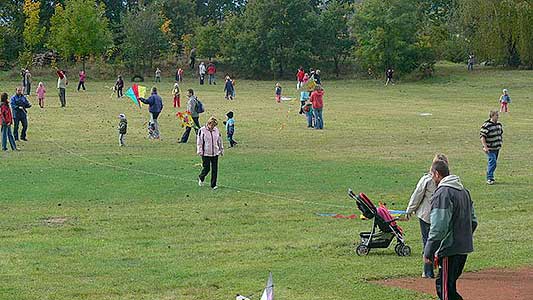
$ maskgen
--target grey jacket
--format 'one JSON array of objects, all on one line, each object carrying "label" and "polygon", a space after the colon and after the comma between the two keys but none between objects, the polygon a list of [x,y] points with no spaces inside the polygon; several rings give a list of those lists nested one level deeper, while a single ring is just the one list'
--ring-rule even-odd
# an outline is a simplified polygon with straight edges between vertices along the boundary
[{"label": "grey jacket", "polygon": [[431,174],[426,174],[421,177],[415,189],[412,194],[408,205],[406,211],[407,215],[415,213],[418,218],[422,219],[425,223],[430,223],[431,202],[431,198],[436,188],[436,186],[432,179]]},{"label": "grey jacket", "polygon": [[197,104],[197,100],[196,96],[192,95],[194,96],[190,96],[188,101],[187,104],[187,110],[191,113],[191,117],[197,118],[198,116],[199,118],[199,114],[196,109]]}]

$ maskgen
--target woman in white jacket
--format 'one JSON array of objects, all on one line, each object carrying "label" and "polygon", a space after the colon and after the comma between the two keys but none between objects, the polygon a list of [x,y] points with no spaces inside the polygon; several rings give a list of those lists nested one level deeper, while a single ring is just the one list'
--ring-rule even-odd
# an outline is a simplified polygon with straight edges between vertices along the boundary
[{"label": "woman in white jacket", "polygon": [[[411,196],[406,212],[408,218],[414,213],[419,219],[423,248],[424,249],[428,238],[430,226],[431,198],[437,187],[433,181],[431,173],[427,173],[421,177],[414,191]],[[422,276],[424,278],[435,278],[433,264],[424,264],[424,270]],[[434,156],[433,162],[440,160],[448,162],[446,155],[442,154],[438,154]]]},{"label": "woman in white jacket", "polygon": [[197,153],[202,159],[202,165],[203,167],[198,178],[198,182],[199,186],[203,186],[205,178],[211,169],[211,189],[216,190],[217,188],[218,156],[223,154],[223,146],[220,132],[217,127],[218,123],[217,119],[212,116],[209,119],[206,125],[200,128],[197,137]]}]

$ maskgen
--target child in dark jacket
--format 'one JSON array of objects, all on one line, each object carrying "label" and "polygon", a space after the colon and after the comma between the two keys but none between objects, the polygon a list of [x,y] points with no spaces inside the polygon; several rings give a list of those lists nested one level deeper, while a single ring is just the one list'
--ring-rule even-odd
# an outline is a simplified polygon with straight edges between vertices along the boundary
[{"label": "child in dark jacket", "polygon": [[226,114],[226,115],[228,119],[222,123],[226,126],[227,136],[227,138],[230,144],[230,147],[232,147],[238,143],[233,139],[233,137],[235,130],[235,122],[233,118],[234,114],[232,111],[231,111]]},{"label": "child in dark jacket", "polygon": [[115,84],[114,89],[115,90],[117,94],[117,98],[121,98],[123,95],[124,82],[121,75],[119,75]]},{"label": "child in dark jacket", "polygon": [[120,121],[118,126],[119,136],[119,146],[121,147],[125,146],[125,136],[127,133],[127,120],[125,114],[120,114],[119,117]]},{"label": "child in dark jacket", "polygon": [[234,96],[234,86],[233,82],[230,77],[231,76],[226,76],[225,87],[224,86],[225,95],[225,99],[229,100],[233,100]]}]

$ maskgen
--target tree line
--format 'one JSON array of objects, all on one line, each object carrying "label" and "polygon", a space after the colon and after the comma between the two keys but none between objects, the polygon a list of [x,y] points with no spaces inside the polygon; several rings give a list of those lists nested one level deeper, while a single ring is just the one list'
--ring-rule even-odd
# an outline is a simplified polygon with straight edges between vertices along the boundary
[{"label": "tree line", "polygon": [[258,77],[273,75],[281,77],[292,73],[300,66],[317,66],[340,73],[346,64],[355,65],[361,70],[380,73],[390,66],[403,75],[417,70],[430,75],[436,60],[465,61],[469,54],[475,54],[477,60],[512,67],[533,67],[533,4],[532,0],[507,0],[497,1],[475,0],[49,0],[7,0],[0,2],[0,65],[7,67],[32,65],[35,54],[53,51],[65,62],[79,61],[84,64],[88,57],[98,57],[109,63],[125,65],[132,73],[143,73],[161,59],[174,60],[187,57],[193,47],[200,57],[222,61],[243,76]]}]

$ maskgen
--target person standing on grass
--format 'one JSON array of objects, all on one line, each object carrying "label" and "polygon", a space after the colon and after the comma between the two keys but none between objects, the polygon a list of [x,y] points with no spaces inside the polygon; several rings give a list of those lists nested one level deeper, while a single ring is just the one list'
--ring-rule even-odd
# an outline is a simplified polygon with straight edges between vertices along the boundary
[{"label": "person standing on grass", "polygon": [[162,98],[158,95],[156,87],[152,87],[152,92],[150,97],[146,99],[139,97],[139,99],[141,102],[149,105],[150,121],[154,126],[154,136],[155,140],[160,138],[160,132],[159,128],[158,117],[161,112],[163,108],[163,103]]},{"label": "person standing on grass", "polygon": [[57,70],[56,72],[58,77],[57,86],[57,87],[59,91],[59,98],[61,106],[61,107],[65,107],[66,105],[66,88],[68,84],[68,81],[65,72],[62,70]]},{"label": "person standing on grass", "polygon": [[30,95],[31,93],[31,84],[32,76],[28,68],[27,70],[26,68],[25,73],[25,83],[26,83],[24,91],[24,95]]},{"label": "person standing on grass", "polygon": [[430,227],[428,240],[424,249],[424,262],[430,265],[436,258],[439,271],[436,281],[436,290],[440,300],[463,300],[457,290],[456,282],[461,275],[469,253],[473,252],[473,234],[478,224],[470,194],[462,184],[459,177],[449,174],[448,164],[440,159],[432,164],[431,172],[433,180],[437,187],[431,199]]},{"label": "person standing on grass", "polygon": [[199,75],[200,85],[203,85],[205,80],[206,71],[206,67],[204,63],[205,62],[201,62],[198,68],[199,68]]},{"label": "person standing on grass", "polygon": [[27,115],[27,109],[31,107],[31,104],[26,98],[23,94],[22,87],[18,87],[16,90],[16,94],[11,98],[10,103],[14,119],[14,137],[15,141],[19,141],[19,131],[18,133],[19,123],[23,124],[22,125],[22,129],[20,137],[22,141],[27,141],[26,135],[28,126]]},{"label": "person standing on grass", "polygon": [[202,170],[198,177],[198,182],[199,186],[204,186],[204,181],[209,172],[211,171],[211,188],[216,191],[217,187],[218,161],[218,157],[223,155],[223,144],[220,132],[217,127],[218,123],[217,119],[213,116],[209,118],[209,119],[206,125],[200,128],[197,137],[197,153],[202,159]]},{"label": "person standing on grass", "polygon": [[279,82],[277,82],[275,86],[275,98],[277,103],[279,103],[281,102],[282,92],[282,88]]},{"label": "person standing on grass", "polygon": [[1,102],[0,105],[0,119],[2,139],[1,141],[2,149],[3,151],[7,151],[7,142],[9,139],[10,146],[13,151],[18,151],[16,143],[11,130],[11,125],[13,122],[13,118],[11,110],[9,106],[8,95],[7,93],[2,93],[0,97]]},{"label": "person standing on grass", "polygon": [[124,147],[125,145],[125,137],[127,133],[127,120],[125,114],[119,114],[118,119],[119,117],[118,133],[119,131],[119,145],[120,147]]},{"label": "person standing on grass", "polygon": [[86,91],[85,85],[86,75],[85,71],[83,70],[82,69],[79,73],[79,81],[77,89],[78,93],[80,91],[80,87],[81,89],[82,87],[83,91]]},{"label": "person standing on grass", "polygon": [[499,113],[496,109],[489,112],[489,119],[485,121],[481,127],[480,132],[480,136],[481,142],[483,146],[483,151],[486,153],[488,161],[487,172],[486,174],[487,184],[491,185],[495,183],[494,173],[497,166],[497,161],[501,147],[502,147],[503,141],[502,134],[503,136],[503,128],[502,124],[498,122],[499,117]]},{"label": "person standing on grass", "polygon": [[124,82],[121,75],[118,75],[118,77],[115,84],[114,88],[117,93],[117,98],[121,98],[123,95]]},{"label": "person standing on grass", "polygon": [[224,91],[225,93],[225,99],[229,100],[233,100],[234,98],[234,85],[229,75],[226,76]]},{"label": "person standing on grass", "polygon": [[467,70],[469,71],[473,71],[473,67],[475,62],[475,58],[473,54],[469,55],[467,62]]},{"label": "person standing on grass", "polygon": [[46,91],[44,84],[41,82],[39,82],[38,87],[36,91],[40,108],[44,108],[44,104]]},{"label": "person standing on grass", "polygon": [[215,77],[216,71],[216,67],[214,63],[210,61],[207,67],[208,81],[208,82],[210,86],[211,84],[216,85]]},{"label": "person standing on grass", "polygon": [[177,108],[181,107],[180,98],[180,92],[181,94],[180,88],[178,83],[177,81],[174,85],[172,92],[173,100],[173,104],[174,108],[179,107]]},{"label": "person standing on grass", "polygon": [[[199,113],[197,108],[199,104],[198,105],[198,100],[194,93],[193,89],[189,89],[188,92],[188,96],[187,109],[190,113],[194,123],[194,128],[197,135],[198,133],[198,129],[200,128],[199,117]],[[179,142],[177,143],[187,143],[190,133],[191,129],[192,128],[187,126]]]},{"label": "person standing on grass", "polygon": [[296,74],[297,80],[297,90],[301,88],[303,86],[304,80],[305,72],[302,66],[301,65]]},{"label": "person standing on grass", "polygon": [[323,114],[322,116],[323,108],[323,97],[324,91],[320,85],[317,85],[312,93],[311,92],[310,100],[309,100],[312,104],[313,113],[315,122],[314,124],[314,128],[317,129],[323,129]]},{"label": "person standing on grass", "polygon": [[390,82],[393,86],[394,84],[393,78],[394,74],[394,69],[390,68],[389,67],[386,71],[386,82],[385,86],[387,86]]},{"label": "person standing on grass", "polygon": [[190,57],[190,63],[189,65],[190,69],[194,71],[196,59],[196,48],[192,48],[190,52],[189,59]]},{"label": "person standing on grass", "polygon": [[156,68],[155,75],[155,82],[161,82],[161,70],[158,68]]},{"label": "person standing on grass", "polygon": [[[436,188],[434,181],[432,180],[431,167],[428,173],[421,177],[413,193],[412,194],[408,205],[406,211],[407,218],[409,219],[412,214],[415,214],[419,220],[422,239],[423,249],[426,245],[429,233],[430,225],[431,198]],[[424,264],[422,276],[424,278],[434,278],[433,264]],[[433,162],[441,160],[448,164],[448,158],[443,154],[438,154],[434,157]]]},{"label": "person standing on grass", "polygon": [[511,99],[508,93],[508,91],[507,89],[503,89],[503,93],[500,97],[499,101],[501,106],[500,107],[500,112],[509,112],[508,105],[510,102],[511,104]]}]

